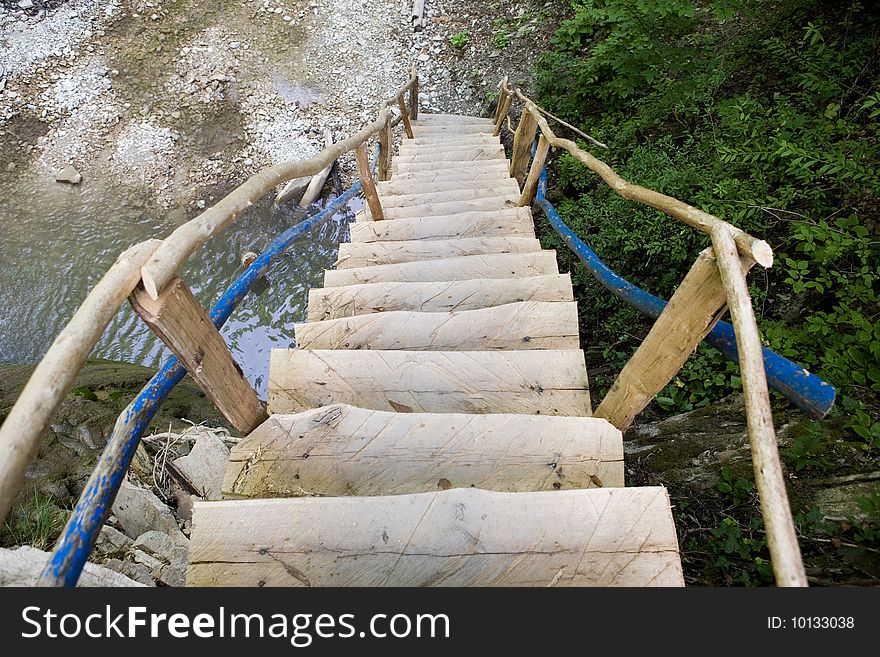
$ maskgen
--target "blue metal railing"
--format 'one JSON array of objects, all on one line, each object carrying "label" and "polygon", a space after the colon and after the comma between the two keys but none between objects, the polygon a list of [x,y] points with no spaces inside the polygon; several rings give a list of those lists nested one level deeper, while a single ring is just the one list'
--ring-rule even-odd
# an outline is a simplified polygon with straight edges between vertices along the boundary
[{"label": "blue metal railing", "polygon": [[[535,201],[541,206],[554,229],[598,281],[613,294],[646,315],[656,319],[666,306],[667,302],[643,290],[615,274],[563,221],[552,204],[546,198],[547,172],[545,167],[541,172]],[[768,384],[813,418],[822,418],[830,411],[836,396],[835,388],[801,366],[767,348],[762,349]],[[723,322],[719,322],[703,340],[720,351],[729,360],[738,364],[739,357],[733,325]]]},{"label": "blue metal railing", "polygon": [[[172,355],[152,378],[119,417],[109,440],[72,513],[38,583],[42,586],[75,586],[104,523],[144,431],[171,391],[186,376],[186,369]],[[362,190],[359,180],[321,211],[288,229],[274,240],[216,302],[210,312],[212,323],[219,330],[255,283],[264,275],[272,263],[296,239],[329,219]]]}]

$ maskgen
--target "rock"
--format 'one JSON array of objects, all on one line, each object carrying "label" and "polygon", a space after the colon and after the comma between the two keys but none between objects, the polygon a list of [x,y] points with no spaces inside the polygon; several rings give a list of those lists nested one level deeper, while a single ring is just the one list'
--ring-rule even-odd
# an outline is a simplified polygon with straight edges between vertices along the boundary
[{"label": "rock", "polygon": [[[13,550],[0,548],[0,586],[33,586],[36,580],[49,559],[49,553],[29,546],[23,546]],[[118,570],[87,562],[77,584],[81,587],[128,587],[141,586],[145,583],[152,585],[152,581],[146,582],[120,574]]]},{"label": "rock", "polygon": [[76,185],[82,181],[82,175],[72,166],[67,166],[58,173],[54,179],[58,182]]},{"label": "rock", "polygon": [[155,586],[155,581],[151,575],[149,569],[144,565],[118,559],[109,559],[103,562],[104,567],[125,576],[125,578],[134,581],[134,586]]},{"label": "rock", "polygon": [[167,534],[160,531],[151,530],[143,534],[136,539],[132,545],[133,548],[139,548],[153,555],[162,559],[167,563],[186,564],[188,548],[188,541],[182,544]]},{"label": "rock", "polygon": [[34,7],[34,3],[30,0],[21,0],[17,3],[20,10],[25,10],[31,9]]},{"label": "rock", "polygon": [[121,555],[125,554],[132,545],[132,539],[116,529],[105,524],[101,530],[94,549],[95,553],[102,556]]},{"label": "rock", "polygon": [[196,438],[194,446],[188,455],[174,460],[173,465],[183,474],[196,490],[201,492],[203,498],[210,500],[221,500],[221,489],[225,472],[228,464],[229,450],[220,438],[212,432],[202,431]]},{"label": "rock", "polygon": [[179,530],[176,519],[169,508],[150,491],[131,484],[128,480],[124,480],[113,504],[112,511],[117,517],[119,524],[127,535],[132,538],[136,538],[149,531],[154,530],[162,531],[172,536],[179,535],[181,540],[185,540]]}]

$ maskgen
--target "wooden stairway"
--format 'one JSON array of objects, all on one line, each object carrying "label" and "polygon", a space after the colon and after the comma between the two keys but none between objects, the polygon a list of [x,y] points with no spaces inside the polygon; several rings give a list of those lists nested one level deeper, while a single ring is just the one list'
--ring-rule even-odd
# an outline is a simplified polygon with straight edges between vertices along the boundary
[{"label": "wooden stairway", "polygon": [[682,573],[668,496],[662,487],[624,488],[622,434],[603,419],[593,418],[570,278],[558,272],[554,252],[539,249],[529,208],[518,207],[520,193],[490,119],[423,113],[392,163],[392,180],[377,183],[385,220],[372,222],[367,211],[351,224],[351,242],[341,245],[336,269],[325,272],[324,287],[310,291],[307,322],[295,326],[298,349],[272,351],[267,421],[233,449],[224,484],[225,500],[195,504],[188,585],[298,586],[553,585],[683,585]]}]

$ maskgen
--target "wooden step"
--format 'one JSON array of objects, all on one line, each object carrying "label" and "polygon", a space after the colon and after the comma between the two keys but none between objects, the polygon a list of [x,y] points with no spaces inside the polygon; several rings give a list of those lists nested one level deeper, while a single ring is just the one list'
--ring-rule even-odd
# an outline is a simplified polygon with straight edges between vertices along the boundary
[{"label": "wooden step", "polygon": [[297,347],[304,349],[356,349],[434,351],[453,350],[466,351],[566,349],[575,349],[579,347],[577,306],[575,302],[546,302],[527,301],[480,309],[446,312],[391,311],[322,321],[294,324]]},{"label": "wooden step", "polygon": [[570,274],[558,274],[512,279],[475,279],[445,282],[387,282],[324,288],[310,289],[307,315],[308,321],[317,321],[389,311],[439,312],[485,308],[523,301],[573,301]]},{"label": "wooden step", "polygon": [[496,181],[490,185],[486,185],[474,188],[456,188],[445,190],[428,189],[425,191],[406,194],[396,194],[386,195],[380,193],[380,202],[383,208],[398,207],[410,205],[422,205],[428,203],[439,203],[457,200],[461,201],[502,196],[519,198],[521,192],[514,179],[509,178]]},{"label": "wooden step", "polygon": [[491,136],[494,130],[493,125],[485,123],[438,124],[420,123],[417,122],[413,124],[413,133],[415,138],[421,137],[458,136],[473,134],[483,134]]},{"label": "wooden step", "polygon": [[348,497],[305,497],[286,499],[199,502],[195,503],[186,584],[193,586],[683,586],[683,578],[668,495],[663,487],[639,487],[512,493],[463,488],[407,495]]},{"label": "wooden step", "polygon": [[[393,207],[383,208],[383,213],[386,220],[390,220],[419,217],[442,216],[468,212],[483,211],[494,211],[511,208],[519,207],[520,193],[509,192],[498,196],[484,197],[475,199],[458,201],[458,200]],[[371,213],[367,207],[362,216],[364,220],[370,220]]]},{"label": "wooden step", "polygon": [[359,243],[340,243],[336,269],[342,269],[434,259],[496,253],[523,253],[541,251],[540,243],[536,238],[500,236],[502,237],[477,237],[453,240],[417,240]]},{"label": "wooden step", "polygon": [[463,280],[474,278],[516,278],[537,276],[558,273],[555,251],[547,250],[536,253],[516,254],[492,254],[458,257],[427,261],[419,261],[340,270],[326,270],[324,276],[324,287],[331,287],[364,283],[389,282],[421,282]]},{"label": "wooden step", "polygon": [[406,412],[458,413],[515,413],[549,415],[590,416],[591,410],[583,352],[576,350],[460,351],[326,350],[275,349],[271,351],[268,391],[268,413],[291,413],[336,403],[345,403],[375,410]]},{"label": "wooden step", "polygon": [[437,123],[451,123],[455,124],[468,123],[482,123],[494,126],[494,120],[490,118],[474,116],[443,113],[427,113],[421,112],[417,123],[428,123],[432,124]]},{"label": "wooden step", "polygon": [[[413,193],[421,191],[439,191],[443,189],[478,188],[512,180],[507,171],[500,170],[485,172],[449,170],[443,172],[426,172],[398,173],[393,179],[376,184],[380,194],[398,193]],[[447,188],[442,185],[455,185]]]},{"label": "wooden step", "polygon": [[442,161],[412,162],[402,161],[398,158],[394,158],[392,165],[392,178],[399,173],[447,173],[452,172],[482,174],[490,172],[501,172],[509,175],[509,165],[507,161],[499,159],[455,162]]},{"label": "wooden step", "polygon": [[446,145],[401,145],[398,153],[393,157],[401,161],[466,161],[495,159],[506,160],[504,148],[500,143],[492,145],[444,146]]},{"label": "wooden step", "polygon": [[350,238],[351,242],[365,242],[411,240],[440,240],[466,238],[481,236],[510,236],[535,237],[534,227],[530,208],[519,207],[495,211],[469,212],[437,217],[394,219],[395,220],[353,222],[349,224]]},{"label": "wooden step", "polygon": [[501,143],[500,136],[495,136],[488,133],[471,133],[473,134],[450,135],[440,134],[442,135],[416,137],[409,139],[404,139],[401,143],[408,146],[412,145],[419,146],[429,145],[433,146],[460,145],[469,145],[473,144],[484,145],[493,145]]},{"label": "wooden step", "polygon": [[528,416],[509,414],[478,415],[381,412],[340,404],[291,415],[274,415],[232,449],[223,484],[224,497],[296,497],[304,495],[397,495],[473,486],[485,490],[524,492],[624,486],[622,434],[604,419]]}]

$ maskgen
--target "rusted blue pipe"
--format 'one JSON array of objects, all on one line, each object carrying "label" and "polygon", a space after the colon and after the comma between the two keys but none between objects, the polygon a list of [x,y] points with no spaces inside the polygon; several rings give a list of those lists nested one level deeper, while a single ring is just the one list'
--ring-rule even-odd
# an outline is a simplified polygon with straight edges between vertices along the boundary
[{"label": "rusted blue pipe", "polygon": [[[641,289],[614,273],[577,235],[561,218],[552,204],[546,198],[547,172],[545,167],[540,176],[536,199],[555,230],[600,284],[616,296],[646,315],[656,319],[666,306],[667,302]],[[832,409],[837,389],[800,365],[764,347],[762,351],[768,384],[810,416],[817,419],[824,417]],[[711,332],[704,338],[705,342],[718,349],[730,361],[739,363],[734,327],[725,322],[718,322]]]},{"label": "rusted blue pipe", "polygon": [[[38,582],[39,587],[75,586],[109,512],[144,431],[171,391],[186,376],[186,370],[172,355],[118,418],[112,434],[75,507]],[[286,250],[295,239],[329,219],[361,190],[361,182],[356,182],[344,193],[315,215],[289,228],[272,242],[220,298],[209,312],[215,328],[220,329],[253,285],[262,278],[273,261]]]}]

